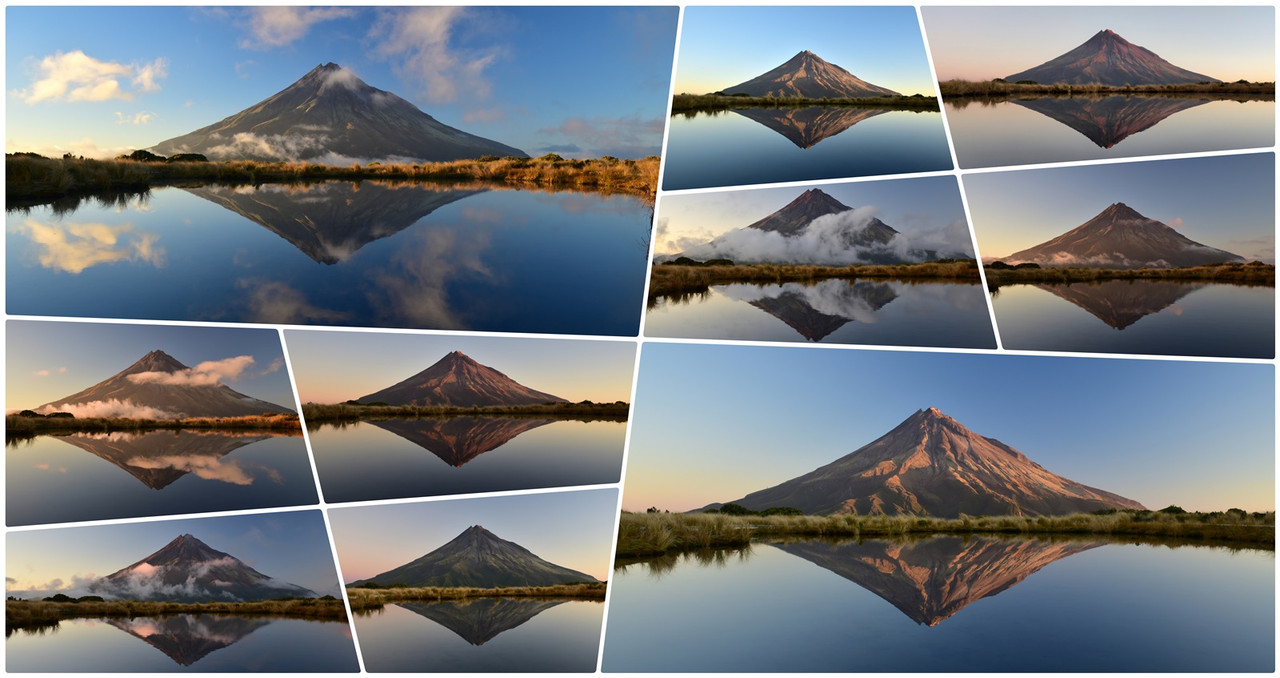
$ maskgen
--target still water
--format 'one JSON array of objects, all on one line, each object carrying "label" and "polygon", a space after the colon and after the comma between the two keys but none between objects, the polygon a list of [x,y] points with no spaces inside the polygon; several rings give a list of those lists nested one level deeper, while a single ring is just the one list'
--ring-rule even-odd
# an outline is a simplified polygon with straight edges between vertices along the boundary
[{"label": "still water", "polygon": [[7,311],[12,314],[594,334],[635,335],[639,326],[652,208],[638,198],[581,193],[547,193],[513,190],[448,190],[419,185],[333,182],[303,186],[161,188],[122,207],[86,202],[70,213],[55,213],[49,206],[7,213]]},{"label": "still water", "polygon": [[1275,287],[1183,282],[1117,280],[1094,283],[1001,286],[991,299],[1003,347],[1017,349],[1255,358],[1274,358],[1275,334]]},{"label": "still water", "polygon": [[674,115],[671,119],[662,187],[666,190],[864,176],[952,169],[952,164],[941,116],[936,110],[924,112],[840,107],[814,107],[806,108],[761,108]]},{"label": "still water", "polygon": [[1275,101],[1240,101],[1206,98],[1114,95],[1103,97],[1045,97],[989,102],[978,100],[946,100],[944,109],[956,149],[958,164],[963,168],[1130,157],[1190,152],[1269,147],[1274,145]]},{"label": "still water", "polygon": [[343,426],[325,425],[308,432],[325,501],[336,502],[611,483],[619,481],[626,422],[597,421],[591,422],[522,417],[449,417],[360,422]]},{"label": "still water", "polygon": [[62,620],[56,628],[38,632],[16,631],[5,639],[6,669],[10,672],[353,672],[359,669],[348,623],[328,622],[283,618],[206,615]]},{"label": "still water", "polygon": [[1177,671],[1268,672],[1274,669],[1274,552],[1091,541],[1004,540],[985,537],[937,537],[916,542],[800,542],[682,556],[626,566],[614,571],[603,665],[605,672],[834,672]]},{"label": "still water", "polygon": [[6,524],[21,525],[315,504],[318,499],[308,454],[302,437],[255,433],[234,434],[182,431],[156,431],[140,433],[80,433],[58,436],[42,436],[6,445]]},{"label": "still water", "polygon": [[372,672],[593,672],[596,666],[603,613],[603,603],[579,600],[482,598],[463,601],[394,604],[354,619],[365,667]]},{"label": "still water", "polygon": [[979,284],[929,283],[912,284],[895,281],[830,279],[813,284],[791,283],[762,285],[745,283],[712,286],[707,293],[676,297],[660,297],[647,309],[645,336],[770,341],[787,341],[980,348],[995,348],[995,341],[985,297]]}]

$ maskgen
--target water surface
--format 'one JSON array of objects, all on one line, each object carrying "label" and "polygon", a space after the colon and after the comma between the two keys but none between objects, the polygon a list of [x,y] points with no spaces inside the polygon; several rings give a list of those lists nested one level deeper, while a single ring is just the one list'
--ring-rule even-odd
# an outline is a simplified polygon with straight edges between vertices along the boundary
[{"label": "water surface", "polygon": [[671,119],[664,169],[663,188],[667,190],[775,182],[852,177],[952,169],[950,154],[940,113],[843,107],[811,107],[807,108],[759,108],[674,115]]},{"label": "water surface", "polygon": [[314,504],[319,500],[309,458],[302,436],[281,436],[269,433],[236,433],[177,431],[155,431],[139,433],[78,433],[16,441],[6,446],[6,524],[20,525]]},{"label": "water surface", "polygon": [[799,283],[768,284],[740,283],[712,286],[707,293],[675,297],[659,297],[646,312],[645,336],[747,340],[995,348],[994,334],[982,288],[977,284],[933,283],[907,283],[896,281],[830,279],[811,284]]},{"label": "water surface", "polygon": [[308,432],[325,501],[352,501],[578,485],[616,483],[620,476],[626,423],[606,421],[587,422],[530,417],[453,417],[445,418],[394,419],[337,426],[326,425]]},{"label": "water surface", "polygon": [[1007,348],[1020,349],[1253,358],[1274,358],[1275,289],[1271,287],[1188,282],[1114,280],[1105,282],[1044,285],[1023,284],[1002,286],[991,297],[1002,344]]}]

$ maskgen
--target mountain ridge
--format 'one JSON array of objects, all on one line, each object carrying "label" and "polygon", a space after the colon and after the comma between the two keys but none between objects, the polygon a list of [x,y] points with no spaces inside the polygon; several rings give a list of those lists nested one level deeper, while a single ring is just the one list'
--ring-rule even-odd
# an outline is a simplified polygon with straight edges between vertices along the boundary
[{"label": "mountain ridge", "polygon": [[1084,43],[1060,56],[1029,69],[1004,77],[1009,82],[1032,81],[1042,84],[1069,84],[1076,85],[1095,84],[1121,87],[1131,85],[1170,85],[1220,81],[1214,78],[1175,66],[1148,49],[1131,43],[1109,29],[1103,29]]},{"label": "mountain ridge", "polygon": [[723,90],[724,95],[743,94],[756,97],[795,98],[863,98],[887,96],[902,96],[897,92],[862,80],[843,68],[824,60],[809,50],[803,50],[782,64],[756,77]]},{"label": "mountain ridge", "polygon": [[548,403],[567,403],[565,399],[524,386],[497,370],[481,364],[460,351],[454,350],[427,368],[391,386],[355,399],[362,404],[382,402],[392,405],[445,406],[453,407],[538,405]]}]

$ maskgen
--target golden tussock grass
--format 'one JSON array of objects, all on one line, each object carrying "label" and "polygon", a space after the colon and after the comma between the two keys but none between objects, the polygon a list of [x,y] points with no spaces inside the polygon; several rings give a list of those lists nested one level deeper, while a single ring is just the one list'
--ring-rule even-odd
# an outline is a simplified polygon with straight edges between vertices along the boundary
[{"label": "golden tussock grass", "polygon": [[375,588],[347,587],[347,595],[353,611],[377,609],[389,603],[404,602],[430,602],[476,598],[508,597],[517,598],[567,598],[589,600],[603,600],[607,589],[607,582],[589,582],[546,586],[528,586],[487,588],[467,587],[397,587]]},{"label": "golden tussock grass", "polygon": [[1054,283],[1097,282],[1109,280],[1154,280],[1200,282],[1220,282],[1275,287],[1275,265],[1254,261],[1249,263],[1229,263],[1172,268],[1107,269],[1103,268],[1053,267],[1003,268],[989,264],[984,267],[988,287],[993,289],[1003,285],[1022,283]]},{"label": "golden tussock grass", "polygon": [[347,615],[342,601],[331,596],[320,598],[307,598],[246,602],[183,603],[144,601],[92,601],[70,602],[34,601],[8,599],[5,604],[5,622],[7,631],[17,628],[50,626],[63,619],[117,617],[134,618],[186,614],[217,614],[247,616],[267,616],[346,621]]},{"label": "golden tussock grass", "polygon": [[686,295],[706,291],[711,285],[735,283],[778,284],[786,282],[805,282],[836,278],[866,278],[900,280],[929,280],[976,283],[980,281],[976,260],[941,261],[908,264],[836,266],[760,264],[750,265],[685,265],[669,263],[657,264],[652,267],[649,293],[650,297]]}]

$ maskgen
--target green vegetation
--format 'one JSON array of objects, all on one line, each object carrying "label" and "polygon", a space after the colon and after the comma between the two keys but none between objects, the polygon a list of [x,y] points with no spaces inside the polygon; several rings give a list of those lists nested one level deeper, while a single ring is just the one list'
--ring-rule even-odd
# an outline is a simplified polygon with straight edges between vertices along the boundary
[{"label": "green vegetation", "polygon": [[358,587],[348,587],[347,594],[353,612],[378,610],[388,603],[405,602],[431,602],[491,597],[546,598],[568,598],[590,600],[604,600],[608,583],[601,582],[544,586],[501,587],[491,588],[459,587],[416,587],[398,586],[382,587],[375,584],[368,584]]},{"label": "green vegetation", "polygon": [[446,184],[481,182],[488,186],[590,191],[595,193],[636,195],[652,200],[656,190],[659,161],[656,155],[638,160],[612,158],[569,161],[553,154],[536,159],[491,156],[479,159],[417,164],[381,164],[336,166],[305,162],[207,161],[194,158],[180,161],[119,158],[112,160],[97,160],[80,157],[47,158],[31,153],[6,154],[6,209],[44,203],[67,197],[140,192],[156,186],[217,184],[240,185],[313,182],[334,180],[416,182]]},{"label": "green vegetation", "polygon": [[5,602],[5,627],[7,636],[17,629],[35,629],[55,627],[62,619],[117,617],[135,618],[183,614],[221,614],[226,615],[283,617],[340,621],[346,621],[347,617],[343,601],[332,596],[317,598],[295,598],[250,602],[225,602],[185,603],[142,601],[102,601],[98,596],[87,596],[76,600],[63,595],[59,600],[30,601],[11,598]]},{"label": "green vegetation", "polygon": [[610,403],[596,403],[588,400],[577,403],[550,403],[526,406],[487,406],[461,407],[435,406],[394,406],[383,403],[361,404],[354,401],[332,404],[305,403],[302,408],[303,416],[309,429],[314,429],[321,424],[389,419],[441,418],[465,416],[548,417],[589,421],[626,421],[629,413],[629,404],[621,401]]},{"label": "green vegetation", "polygon": [[172,420],[94,417],[86,418],[76,418],[68,413],[56,413],[46,416],[27,410],[18,413],[6,415],[6,443],[31,438],[40,435],[60,435],[74,433],[146,432],[160,430],[206,431],[210,432],[301,436],[301,425],[298,416],[293,414],[280,414],[215,418],[185,418]]},{"label": "green vegetation", "polygon": [[815,537],[863,538],[939,534],[1077,534],[1115,536],[1170,537],[1208,542],[1229,542],[1274,549],[1275,535],[1275,513],[1247,513],[1238,509],[1209,513],[1192,513],[1173,506],[1159,511],[1112,511],[1044,517],[1001,516],[964,516],[954,519],[909,515],[757,516],[729,515],[722,512],[685,514],[651,511],[644,513],[622,512],[617,547],[618,558],[654,556],[708,548],[738,548],[762,538]]},{"label": "green vegetation", "polygon": [[823,106],[830,107],[869,108],[896,110],[938,111],[937,97],[928,97],[919,94],[908,96],[890,96],[859,98],[753,97],[742,95],[729,95],[714,93],[701,95],[693,94],[678,94],[673,97],[672,113],[694,113],[702,111],[729,110],[736,108],[755,108],[760,107],[783,108]]},{"label": "green vegetation", "polygon": [[931,262],[909,264],[834,266],[772,264],[739,265],[723,260],[701,263],[683,257],[672,262],[653,265],[651,272],[649,295],[650,299],[704,292],[712,285],[744,282],[762,284],[793,282],[808,282],[834,278],[875,278],[914,281],[933,280],[979,283],[978,263],[971,259],[962,260],[944,259]]},{"label": "green vegetation", "polygon": [[1118,87],[1098,84],[1077,85],[1063,84],[1041,84],[1029,81],[1009,82],[998,78],[987,81],[973,81],[956,79],[939,82],[939,90],[944,98],[1014,97],[1040,95],[1063,96],[1095,96],[1139,94],[1174,95],[1183,94],[1206,95],[1267,95],[1259,98],[1274,99],[1275,82],[1253,82],[1243,81],[1215,83],[1190,83],[1174,85],[1143,85]]},{"label": "green vegetation", "polygon": [[988,288],[994,290],[1004,285],[1023,283],[1050,283],[1097,282],[1108,280],[1154,280],[1216,282],[1265,286],[1275,286],[1275,266],[1257,261],[1246,263],[1228,263],[1176,268],[1107,269],[1099,268],[1049,267],[1021,264],[1015,267],[998,261],[984,265]]}]

